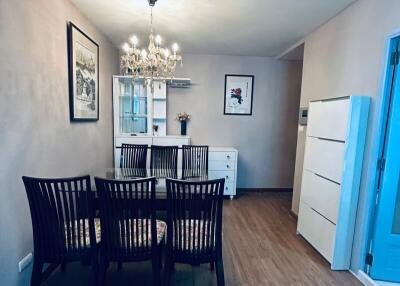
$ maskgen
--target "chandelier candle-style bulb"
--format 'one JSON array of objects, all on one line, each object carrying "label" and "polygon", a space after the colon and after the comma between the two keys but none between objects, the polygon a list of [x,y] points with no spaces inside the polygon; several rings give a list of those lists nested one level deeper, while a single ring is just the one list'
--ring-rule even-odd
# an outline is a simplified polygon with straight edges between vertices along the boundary
[{"label": "chandelier candle-style bulb", "polygon": [[130,38],[131,43],[135,49],[138,43],[138,39],[135,35]]},{"label": "chandelier candle-style bulb", "polygon": [[123,50],[127,53],[129,53],[130,49],[129,44],[125,43],[122,47]]},{"label": "chandelier candle-style bulb", "polygon": [[160,35],[157,35],[155,38],[155,42],[158,47],[161,45],[162,39]]},{"label": "chandelier candle-style bulb", "polygon": [[169,59],[168,58],[170,54],[170,53],[169,49],[165,49],[164,52],[165,59]]},{"label": "chandelier candle-style bulb", "polygon": [[179,48],[178,44],[176,43],[175,42],[172,46],[172,51],[173,49],[174,54],[176,54]]}]

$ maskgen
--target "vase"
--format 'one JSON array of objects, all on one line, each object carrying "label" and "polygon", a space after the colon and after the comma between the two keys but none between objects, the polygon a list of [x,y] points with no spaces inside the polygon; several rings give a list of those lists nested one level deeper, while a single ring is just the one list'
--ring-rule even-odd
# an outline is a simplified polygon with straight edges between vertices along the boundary
[{"label": "vase", "polygon": [[187,131],[187,122],[188,121],[184,120],[180,122],[181,124],[181,135],[186,135]]}]

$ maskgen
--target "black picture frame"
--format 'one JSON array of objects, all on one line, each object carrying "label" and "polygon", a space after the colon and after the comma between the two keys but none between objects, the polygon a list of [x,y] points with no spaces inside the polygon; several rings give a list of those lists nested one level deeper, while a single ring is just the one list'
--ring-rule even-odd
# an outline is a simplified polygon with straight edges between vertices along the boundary
[{"label": "black picture frame", "polygon": [[[67,22],[67,35],[68,57],[68,75],[69,97],[70,121],[99,121],[100,98],[99,85],[100,87],[99,76],[99,45],[83,31],[71,22]],[[85,104],[91,106],[90,108],[94,106],[95,111],[91,111],[91,116],[86,116],[78,113],[76,109],[76,102],[77,82],[74,82],[77,68],[74,60],[76,57],[75,52],[76,54],[74,43],[79,40],[74,37],[85,39],[86,45],[92,45],[91,48],[95,49],[96,53],[94,57],[95,61],[95,75],[91,76],[91,80],[89,83],[89,89],[87,84],[85,90],[92,90],[93,86],[92,82],[96,80],[94,87],[94,94],[91,99],[88,94],[86,102],[91,102]],[[89,77],[84,80],[86,84]],[[89,70],[85,67],[86,70]]]},{"label": "black picture frame", "polygon": [[[251,116],[252,114],[253,102],[254,86],[254,82],[255,76],[253,75],[228,74],[227,74],[225,76],[224,101],[224,115],[238,115]],[[235,108],[230,107],[230,110],[227,110],[227,88],[231,88],[233,86],[229,82],[230,77],[231,78],[236,78],[238,79],[243,78],[243,81],[247,81],[246,80],[251,82],[250,87],[251,85],[250,99],[246,99],[250,102],[250,106],[246,108],[243,113],[243,107],[241,111],[239,106],[236,110],[240,110],[236,112],[234,110]],[[237,95],[233,94],[232,95],[233,89],[230,94],[231,99],[232,98],[239,98],[238,100],[238,104],[241,104],[242,99],[241,94]]]}]

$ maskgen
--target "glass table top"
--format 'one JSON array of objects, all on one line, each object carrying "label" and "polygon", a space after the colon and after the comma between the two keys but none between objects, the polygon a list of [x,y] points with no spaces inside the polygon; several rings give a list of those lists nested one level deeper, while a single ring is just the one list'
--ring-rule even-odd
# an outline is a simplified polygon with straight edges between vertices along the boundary
[{"label": "glass table top", "polygon": [[147,169],[125,168],[105,168],[107,169],[95,171],[92,176],[106,179],[121,180],[128,180],[144,178],[152,177],[156,177],[156,192],[166,192],[165,178],[182,179],[188,181],[192,181],[196,182],[209,180],[220,179],[219,174],[214,171],[210,171],[200,173],[196,170],[185,170],[185,174],[183,174],[182,169],[173,170],[169,169]]}]

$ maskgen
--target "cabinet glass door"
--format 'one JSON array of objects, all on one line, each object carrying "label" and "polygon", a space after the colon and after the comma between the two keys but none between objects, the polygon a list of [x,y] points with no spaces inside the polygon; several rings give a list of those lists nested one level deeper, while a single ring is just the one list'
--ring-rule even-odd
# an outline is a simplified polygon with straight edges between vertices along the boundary
[{"label": "cabinet glass door", "polygon": [[139,82],[135,82],[129,78],[119,78],[119,116],[120,114],[119,123],[119,130],[121,134],[126,133],[132,134],[133,133],[147,133],[147,123],[148,119],[147,108],[147,98],[145,90],[143,87],[143,83]]}]

